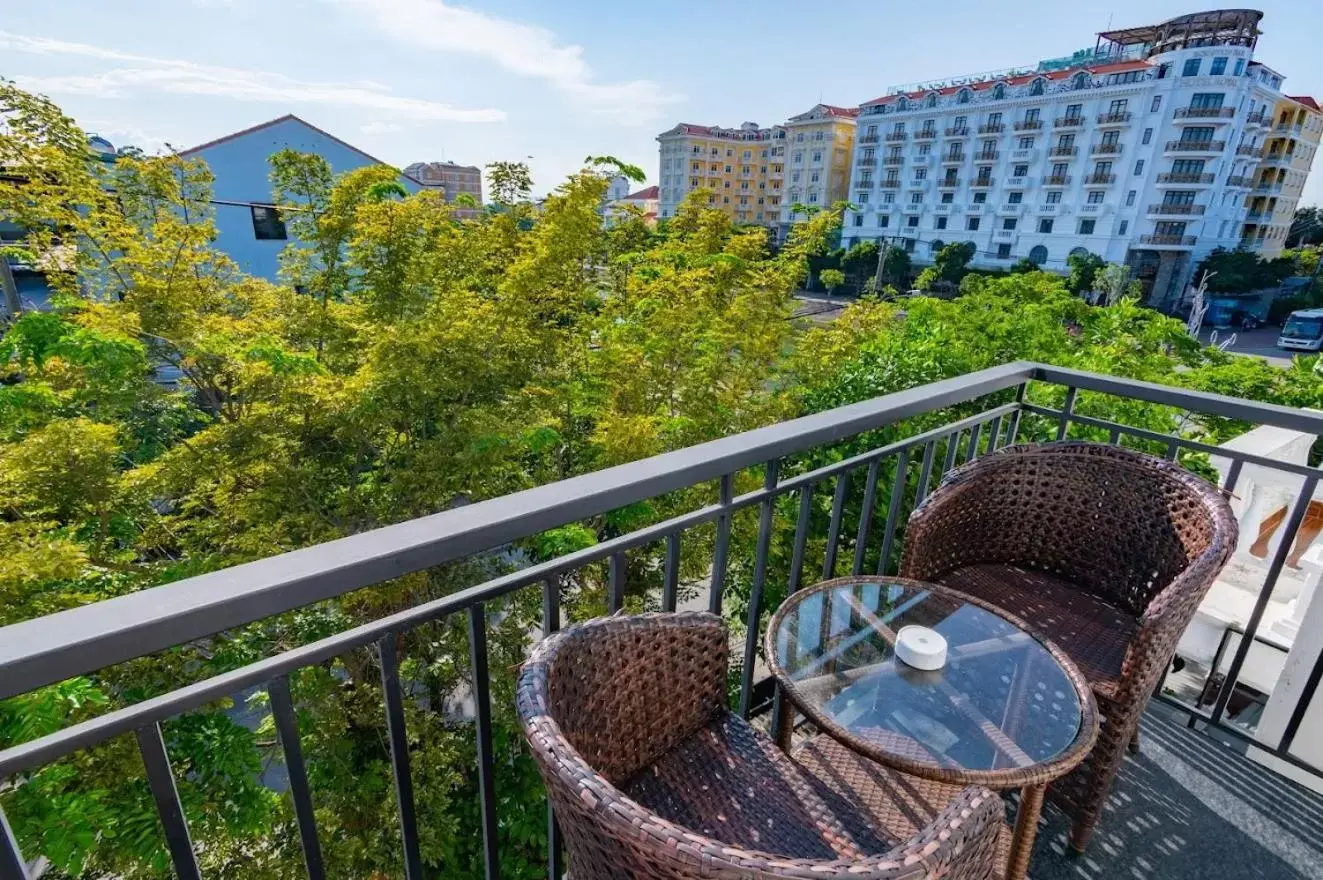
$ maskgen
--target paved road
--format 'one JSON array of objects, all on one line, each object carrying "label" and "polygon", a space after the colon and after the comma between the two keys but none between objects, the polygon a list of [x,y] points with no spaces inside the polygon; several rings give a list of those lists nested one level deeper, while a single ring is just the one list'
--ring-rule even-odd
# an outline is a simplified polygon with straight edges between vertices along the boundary
[{"label": "paved road", "polygon": [[1276,341],[1280,332],[1280,326],[1267,326],[1251,331],[1235,330],[1201,331],[1200,340],[1206,343],[1210,341],[1214,332],[1219,342],[1224,342],[1234,333],[1236,340],[1229,349],[1233,353],[1264,358],[1274,365],[1289,366],[1294,353],[1276,347]]},{"label": "paved road", "polygon": [[816,322],[823,323],[833,320],[849,304],[855,301],[854,297],[838,296],[832,296],[822,293],[801,291],[795,294],[795,298],[800,303],[795,313],[797,317],[807,317]]}]

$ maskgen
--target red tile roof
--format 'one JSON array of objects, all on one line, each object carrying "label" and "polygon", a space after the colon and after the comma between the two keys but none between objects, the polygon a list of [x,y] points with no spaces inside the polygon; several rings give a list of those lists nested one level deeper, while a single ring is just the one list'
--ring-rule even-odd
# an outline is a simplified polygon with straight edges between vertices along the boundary
[{"label": "red tile roof", "polygon": [[[1083,70],[1096,74],[1106,74],[1119,73],[1150,68],[1150,63],[1140,60],[1127,61],[1098,65],[1085,65],[1077,67],[1047,72],[1036,72],[964,85],[950,86],[935,90],[926,90],[904,93],[904,96],[912,100],[920,99],[935,91],[939,95],[953,94],[966,87],[973,91],[981,91],[991,88],[1000,82],[1010,86],[1022,85],[1038,78],[1054,81],[1068,78]],[[864,103],[862,106],[884,105],[892,103],[903,95],[893,94],[880,97]]]},{"label": "red tile roof", "polygon": [[630,194],[625,197],[626,200],[647,200],[659,198],[659,187],[654,185]]},{"label": "red tile roof", "polygon": [[1286,96],[1288,99],[1305,106],[1316,111],[1323,112],[1323,108],[1321,108],[1319,104],[1313,97],[1307,96]]},{"label": "red tile roof", "polygon": [[826,110],[829,115],[840,117],[853,118],[858,116],[859,108],[849,108],[823,104],[822,107]]}]

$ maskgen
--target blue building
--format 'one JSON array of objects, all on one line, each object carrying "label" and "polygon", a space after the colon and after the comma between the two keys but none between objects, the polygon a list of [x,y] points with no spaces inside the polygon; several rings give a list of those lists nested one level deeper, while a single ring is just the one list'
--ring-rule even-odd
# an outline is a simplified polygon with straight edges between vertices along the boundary
[{"label": "blue building", "polygon": [[[290,114],[217,139],[181,152],[182,157],[205,160],[214,176],[213,202],[218,235],[215,246],[233,259],[245,273],[273,280],[277,278],[280,251],[289,243],[286,229],[272,205],[269,157],[285,148],[318,155],[327,161],[336,174],[373,164],[385,164],[370,155],[297,117]],[[419,191],[421,184],[402,173],[399,181],[410,193]]]}]

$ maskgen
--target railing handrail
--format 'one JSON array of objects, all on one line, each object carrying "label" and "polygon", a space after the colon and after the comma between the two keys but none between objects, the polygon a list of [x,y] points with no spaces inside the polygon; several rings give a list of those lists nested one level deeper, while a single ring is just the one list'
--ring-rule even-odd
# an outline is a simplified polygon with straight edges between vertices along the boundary
[{"label": "railing handrail", "polygon": [[598,471],[75,608],[0,628],[0,699],[176,646],[404,575],[501,547],[509,542],[810,449],[927,412],[1018,385],[1032,378],[1035,364],[1014,362]]}]

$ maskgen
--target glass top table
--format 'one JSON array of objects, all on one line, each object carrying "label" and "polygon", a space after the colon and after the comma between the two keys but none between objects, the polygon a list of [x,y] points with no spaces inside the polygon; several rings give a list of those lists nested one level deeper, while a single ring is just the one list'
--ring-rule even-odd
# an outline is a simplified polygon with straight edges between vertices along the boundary
[{"label": "glass top table", "polygon": [[[765,641],[767,661],[785,697],[821,730],[862,755],[913,775],[945,782],[1024,789],[1016,835],[1008,877],[1024,876],[1044,787],[1079,764],[1097,739],[1097,708],[1084,676],[1060,650],[1028,633],[1017,620],[982,602],[942,587],[897,578],[858,576],[824,582],[791,595],[772,617]],[[947,641],[947,661],[938,671],[923,671],[897,659],[895,645],[899,629],[913,625],[931,628]]]}]

